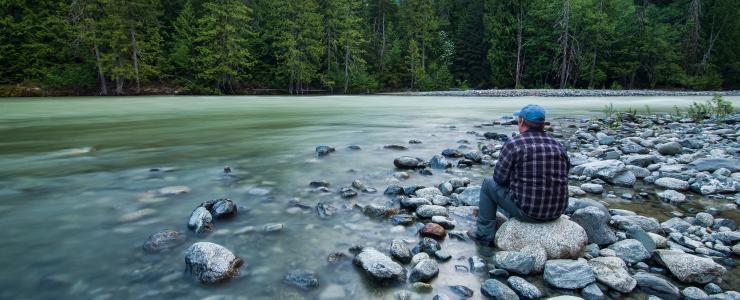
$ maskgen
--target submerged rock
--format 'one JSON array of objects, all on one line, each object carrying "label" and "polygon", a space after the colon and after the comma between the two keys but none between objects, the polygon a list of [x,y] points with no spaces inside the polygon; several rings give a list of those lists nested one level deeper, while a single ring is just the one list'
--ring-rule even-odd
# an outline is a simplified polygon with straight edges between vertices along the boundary
[{"label": "submerged rock", "polygon": [[324,156],[325,156],[333,152],[335,152],[335,148],[331,146],[323,145],[318,145],[315,150],[319,157]]},{"label": "submerged rock", "polygon": [[545,250],[548,259],[569,258],[578,258],[583,251],[587,243],[588,238],[584,229],[573,221],[568,220],[563,217],[554,221],[542,223],[527,223],[512,219],[502,224],[496,235],[496,246],[502,250],[519,251],[528,246],[535,245],[539,245]]},{"label": "submerged rock", "polygon": [[397,168],[402,169],[413,169],[423,167],[422,161],[420,159],[412,157],[407,156],[403,156],[395,159],[394,164]]},{"label": "submerged rock", "polygon": [[151,235],[148,239],[143,246],[144,251],[151,253],[155,253],[165,251],[171,249],[180,245],[184,243],[186,238],[185,235],[177,231],[171,230],[164,230]]},{"label": "submerged rock", "polygon": [[190,246],[186,251],[185,261],[186,267],[186,272],[190,273],[192,277],[204,284],[213,284],[226,281],[238,275],[239,269],[243,263],[242,259],[236,256],[229,250],[217,244],[208,242],[199,242]]},{"label": "submerged rock", "polygon": [[319,279],[313,271],[307,270],[294,270],[288,272],[284,277],[284,282],[289,285],[305,291],[311,290],[319,287]]},{"label": "submerged rock", "polygon": [[388,285],[404,283],[406,280],[407,273],[406,269],[381,252],[371,247],[366,247],[354,258],[353,263],[361,268],[368,277],[379,284]]}]

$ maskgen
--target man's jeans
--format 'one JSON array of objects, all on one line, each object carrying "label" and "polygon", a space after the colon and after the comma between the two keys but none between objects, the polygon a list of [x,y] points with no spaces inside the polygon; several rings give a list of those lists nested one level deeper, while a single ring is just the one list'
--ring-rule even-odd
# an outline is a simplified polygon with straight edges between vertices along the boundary
[{"label": "man's jeans", "polygon": [[480,192],[479,211],[477,222],[477,234],[481,240],[488,241],[493,241],[495,236],[496,226],[496,213],[499,208],[508,218],[515,218],[521,221],[535,223],[543,221],[530,218],[514,203],[509,188],[498,184],[491,177],[484,179]]}]

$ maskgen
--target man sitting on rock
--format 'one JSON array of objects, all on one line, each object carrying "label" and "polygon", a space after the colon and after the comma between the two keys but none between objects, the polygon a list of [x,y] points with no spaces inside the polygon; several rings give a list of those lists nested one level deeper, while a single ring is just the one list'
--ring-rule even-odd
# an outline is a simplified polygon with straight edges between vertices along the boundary
[{"label": "man sitting on rock", "polygon": [[507,141],[502,148],[492,177],[484,180],[480,191],[479,212],[477,219],[477,230],[468,232],[469,237],[493,247],[496,228],[496,212],[500,208],[504,214],[524,222],[544,222],[557,219],[564,211],[568,202],[568,173],[570,165],[566,151],[560,143],[544,131],[545,121],[545,111],[541,106],[529,104],[513,114],[517,117],[518,130],[520,134]]}]

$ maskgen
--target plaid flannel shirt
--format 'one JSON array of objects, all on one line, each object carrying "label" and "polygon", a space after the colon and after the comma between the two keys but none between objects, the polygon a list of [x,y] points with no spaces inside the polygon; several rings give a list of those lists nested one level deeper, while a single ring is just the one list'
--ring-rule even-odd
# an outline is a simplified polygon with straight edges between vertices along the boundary
[{"label": "plaid flannel shirt", "polygon": [[505,143],[500,152],[499,158],[494,170],[493,179],[499,184],[510,188],[513,200],[520,209],[531,218],[542,220],[550,220],[559,217],[564,211],[568,203],[568,173],[570,166],[568,156],[563,146],[556,140],[544,131],[528,130]]}]

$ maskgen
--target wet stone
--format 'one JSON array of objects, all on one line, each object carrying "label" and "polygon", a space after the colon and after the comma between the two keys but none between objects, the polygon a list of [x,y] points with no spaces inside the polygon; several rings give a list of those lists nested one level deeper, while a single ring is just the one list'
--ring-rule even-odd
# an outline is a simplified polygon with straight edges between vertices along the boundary
[{"label": "wet stone", "polygon": [[646,259],[650,257],[650,252],[648,252],[640,241],[633,239],[626,239],[615,243],[609,246],[608,248],[614,251],[618,257],[629,263],[636,263]]},{"label": "wet stone", "polygon": [[509,272],[522,275],[528,275],[533,271],[535,262],[535,257],[531,255],[520,252],[512,251],[498,251],[494,256],[493,260],[497,268],[505,269]]},{"label": "wet stone", "polygon": [[596,283],[592,283],[588,285],[581,291],[581,294],[585,300],[601,300],[605,299],[605,295],[604,294],[601,290]]},{"label": "wet stone", "polygon": [[164,230],[151,235],[148,239],[143,246],[144,251],[151,253],[156,253],[164,251],[169,250],[180,245],[184,243],[186,238],[185,235],[177,231],[171,230]]},{"label": "wet stone", "polygon": [[419,234],[424,237],[428,237],[440,240],[444,239],[446,235],[445,229],[440,225],[435,223],[429,223],[425,224],[423,228],[419,230]]},{"label": "wet stone", "polygon": [[484,273],[486,270],[486,265],[485,261],[481,258],[477,256],[473,256],[468,258],[468,261],[470,268],[469,267],[470,272],[475,273]]},{"label": "wet stone", "polygon": [[213,230],[213,219],[211,213],[204,207],[197,207],[192,213],[190,218],[188,222],[188,228],[192,230],[197,233],[209,232]]},{"label": "wet stone", "polygon": [[550,260],[545,263],[544,274],[544,278],[547,283],[555,287],[565,289],[577,289],[582,288],[596,280],[595,274],[590,266],[585,261],[560,259],[556,260]]},{"label": "wet stone", "polygon": [[283,279],[285,283],[298,289],[306,291],[314,289],[319,287],[319,280],[317,276],[313,271],[307,270],[292,270],[285,275]]},{"label": "wet stone", "polygon": [[186,251],[185,261],[186,265],[186,271],[192,275],[192,277],[204,284],[213,284],[229,280],[239,274],[239,267],[243,264],[242,260],[227,249],[217,244],[206,242],[199,242],[190,246]]},{"label": "wet stone", "polygon": [[519,299],[518,295],[510,288],[505,284],[495,279],[487,279],[481,287],[481,293],[485,296],[490,297],[494,299]]},{"label": "wet stone", "polygon": [[525,299],[538,299],[542,297],[542,292],[534,285],[530,283],[526,280],[520,277],[512,276],[507,279],[507,281],[510,287],[521,297]]},{"label": "wet stone", "polygon": [[414,265],[412,269],[409,276],[409,282],[415,282],[419,281],[423,282],[427,282],[436,277],[439,272],[438,264],[435,260],[429,259],[425,259]]},{"label": "wet stone", "polygon": [[395,239],[391,243],[390,250],[390,254],[392,258],[402,263],[407,263],[411,262],[412,256],[411,252],[406,243],[401,240]]},{"label": "wet stone", "polygon": [[390,217],[390,220],[392,224],[397,225],[410,225],[414,223],[414,221],[413,216],[406,214],[398,214]]},{"label": "wet stone", "polygon": [[468,298],[472,297],[474,295],[474,291],[467,287],[462,285],[453,285],[447,287],[455,294],[461,297]]}]

